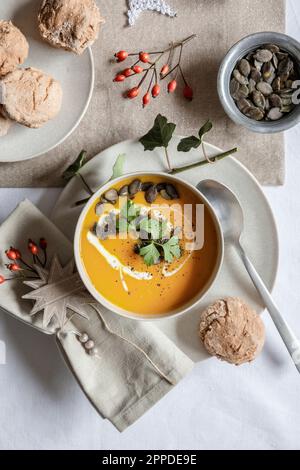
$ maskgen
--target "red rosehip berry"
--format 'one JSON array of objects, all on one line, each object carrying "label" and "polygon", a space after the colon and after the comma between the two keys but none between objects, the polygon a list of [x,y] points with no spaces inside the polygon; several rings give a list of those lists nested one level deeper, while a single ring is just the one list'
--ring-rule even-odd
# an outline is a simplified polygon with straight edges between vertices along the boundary
[{"label": "red rosehip berry", "polygon": [[155,84],[152,89],[152,97],[155,98],[160,94],[160,88],[159,84]]},{"label": "red rosehip berry", "polygon": [[17,261],[19,259],[21,259],[21,255],[22,256],[20,251],[19,250],[14,248],[15,253]]},{"label": "red rosehip berry", "polygon": [[137,74],[142,73],[144,69],[139,65],[134,65],[132,68],[133,72]]},{"label": "red rosehip berry", "polygon": [[127,59],[128,55],[129,55],[128,52],[127,52],[123,50],[120,51],[115,54],[115,58],[116,57],[118,62],[121,62]]},{"label": "red rosehip berry", "polygon": [[126,78],[125,75],[121,74],[117,74],[114,79],[114,82],[123,82],[125,79]]},{"label": "red rosehip berry", "polygon": [[176,90],[177,86],[177,82],[174,78],[174,80],[170,81],[168,85],[168,93],[172,93]]},{"label": "red rosehip berry", "polygon": [[143,107],[147,106],[149,103],[151,98],[150,93],[151,92],[148,92],[144,95],[143,100]]},{"label": "red rosehip berry", "polygon": [[127,96],[129,99],[133,99],[136,98],[139,94],[140,90],[139,87],[135,87],[131,89],[127,92]]},{"label": "red rosehip berry", "polygon": [[167,64],[165,64],[162,68],[160,72],[161,77],[162,76],[166,75],[169,71],[169,65]]},{"label": "red rosehip berry", "polygon": [[10,249],[5,252],[8,259],[12,260],[16,260],[18,255],[17,256],[16,250],[11,247]]},{"label": "red rosehip berry", "polygon": [[140,52],[139,55],[139,60],[144,63],[148,63],[150,61],[150,57],[148,53],[144,52]]},{"label": "red rosehip berry", "polygon": [[5,276],[0,275],[0,285],[4,283],[6,280],[4,277]]},{"label": "red rosehip berry", "polygon": [[185,85],[183,92],[184,97],[188,100],[192,101],[193,97],[193,90],[189,85]]},{"label": "red rosehip berry", "polygon": [[16,272],[22,269],[21,268],[17,263],[13,263],[8,265],[7,264],[7,268],[11,271]]},{"label": "red rosehip berry", "polygon": [[124,74],[124,77],[128,78],[130,76],[134,73],[132,69],[130,68],[128,68],[124,70],[122,74],[123,76]]},{"label": "red rosehip berry", "polygon": [[35,242],[34,242],[30,239],[29,238],[28,244],[28,248],[30,252],[34,255],[37,255],[38,253],[38,248]]},{"label": "red rosehip berry", "polygon": [[39,245],[41,249],[46,250],[48,245],[47,240],[44,238],[40,238]]}]

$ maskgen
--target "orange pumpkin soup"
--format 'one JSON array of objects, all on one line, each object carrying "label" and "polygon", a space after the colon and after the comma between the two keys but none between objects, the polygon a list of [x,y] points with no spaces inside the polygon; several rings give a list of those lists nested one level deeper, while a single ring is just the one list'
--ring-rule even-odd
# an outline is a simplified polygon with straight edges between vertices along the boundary
[{"label": "orange pumpkin soup", "polygon": [[[191,249],[194,240],[191,233],[196,227],[196,206],[204,204],[199,193],[199,197],[186,186],[158,175],[145,175],[136,180],[125,178],[120,182],[114,184],[90,207],[82,225],[80,241],[80,256],[87,275],[95,288],[107,301],[129,312],[145,315],[164,314],[178,310],[188,304],[205,289],[215,270],[218,261],[219,245],[215,223],[209,209],[205,205],[202,219],[203,245],[198,249]],[[189,221],[184,208],[185,204],[189,205]],[[190,231],[184,229],[185,221],[190,224]],[[127,198],[128,186],[131,191]]]}]

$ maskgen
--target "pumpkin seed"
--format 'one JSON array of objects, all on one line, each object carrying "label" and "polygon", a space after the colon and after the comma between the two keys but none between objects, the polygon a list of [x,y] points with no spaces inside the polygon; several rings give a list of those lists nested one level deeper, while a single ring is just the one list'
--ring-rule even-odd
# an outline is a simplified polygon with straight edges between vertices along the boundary
[{"label": "pumpkin seed", "polygon": [[282,100],[279,95],[275,94],[271,94],[273,95],[270,95],[269,100],[270,106],[276,108],[281,108],[282,106]]},{"label": "pumpkin seed", "polygon": [[245,58],[249,61],[249,62],[253,60],[253,56],[254,54],[255,53],[251,52],[250,53],[249,52]]},{"label": "pumpkin seed", "polygon": [[121,187],[119,191],[119,196],[123,197],[128,195],[129,190],[128,185],[125,185]]},{"label": "pumpkin seed", "polygon": [[230,83],[230,93],[231,95],[234,99],[238,99],[238,93],[240,85],[235,78],[233,78]]},{"label": "pumpkin seed", "polygon": [[263,94],[259,91],[257,91],[257,90],[253,92],[252,96],[254,104],[258,107],[264,109],[265,107],[265,98]]},{"label": "pumpkin seed", "polygon": [[268,62],[270,62],[272,59],[273,55],[271,51],[267,49],[258,49],[256,52],[255,56],[254,56],[256,60],[263,63]]},{"label": "pumpkin seed", "polygon": [[246,115],[250,118],[259,121],[263,119],[264,117],[264,113],[260,108],[252,106],[249,110],[248,108]]},{"label": "pumpkin seed", "polygon": [[284,76],[289,74],[291,71],[293,67],[293,63],[291,59],[288,57],[287,57],[281,61],[278,66],[278,72],[280,76],[284,75]]},{"label": "pumpkin seed", "polygon": [[248,83],[248,78],[242,75],[239,71],[240,70],[235,69],[233,72],[234,77],[239,84],[243,85],[247,85]]},{"label": "pumpkin seed", "polygon": [[280,50],[280,49],[277,45],[273,44],[268,44],[264,46],[264,48],[270,51],[274,54],[279,52]]},{"label": "pumpkin seed", "polygon": [[280,77],[278,77],[273,81],[272,85],[272,89],[273,87],[274,92],[279,92],[281,88],[281,81]]},{"label": "pumpkin seed", "polygon": [[280,109],[281,108],[271,108],[267,115],[268,118],[273,121],[281,119],[283,115]]},{"label": "pumpkin seed", "polygon": [[275,71],[273,72],[272,72],[271,76],[265,80],[266,82],[267,83],[271,85],[272,85],[273,82],[276,77]]},{"label": "pumpkin seed", "polygon": [[106,191],[104,195],[105,200],[106,200],[114,204],[117,202],[118,198],[118,193],[115,189],[111,189],[107,191]]},{"label": "pumpkin seed", "polygon": [[249,80],[248,91],[249,89],[249,94],[250,94],[255,90],[256,86],[256,81],[251,78]]},{"label": "pumpkin seed", "polygon": [[272,94],[273,93],[273,89],[271,85],[265,82],[259,82],[256,86],[257,90],[261,92],[263,95],[268,96]]},{"label": "pumpkin seed", "polygon": [[279,62],[278,58],[276,54],[273,54],[273,56],[272,61],[275,68],[276,70],[278,67]]},{"label": "pumpkin seed", "polygon": [[246,109],[254,105],[248,100],[244,98],[241,98],[241,99],[237,101],[237,105],[240,111],[244,113]]},{"label": "pumpkin seed", "polygon": [[263,63],[255,59],[254,61],[254,65],[257,70],[260,71],[261,71]]},{"label": "pumpkin seed", "polygon": [[288,113],[290,112],[294,109],[294,105],[292,104],[284,106],[281,107],[281,112],[284,113]]},{"label": "pumpkin seed", "polygon": [[145,192],[146,191],[152,186],[153,186],[153,182],[144,182],[143,184],[142,182],[141,189],[141,190]]},{"label": "pumpkin seed", "polygon": [[150,204],[152,204],[156,199],[158,194],[156,185],[153,185],[149,187],[145,193],[145,200]]},{"label": "pumpkin seed", "polygon": [[133,196],[140,191],[141,187],[141,181],[138,179],[134,179],[130,184],[128,190],[129,188],[129,195]]},{"label": "pumpkin seed", "polygon": [[96,236],[101,240],[105,240],[109,237],[108,227],[109,229],[108,224],[100,223],[102,224],[96,224],[95,229]]},{"label": "pumpkin seed", "polygon": [[242,59],[239,64],[239,70],[242,75],[246,77],[248,77],[250,73],[251,69],[250,63],[246,59]]},{"label": "pumpkin seed", "polygon": [[173,184],[167,183],[166,186],[166,191],[171,198],[174,199],[178,199],[179,197],[179,195],[176,189]]},{"label": "pumpkin seed", "polygon": [[281,52],[276,53],[278,60],[281,61],[288,57],[288,53],[287,53],[280,51]]},{"label": "pumpkin seed", "polygon": [[159,183],[155,186],[157,187],[157,191],[159,192],[163,189],[165,189],[166,185],[166,183]]},{"label": "pumpkin seed", "polygon": [[275,69],[271,62],[265,62],[262,68],[262,75],[264,79],[265,80],[269,79],[275,71]]},{"label": "pumpkin seed", "polygon": [[104,212],[105,210],[105,204],[100,202],[96,204],[95,208],[95,212],[97,216],[101,216]]},{"label": "pumpkin seed", "polygon": [[261,72],[254,67],[253,67],[251,71],[250,77],[257,83],[260,81],[262,76],[261,77]]},{"label": "pumpkin seed", "polygon": [[288,106],[292,104],[292,97],[283,97],[285,96],[281,97],[282,102],[282,106]]},{"label": "pumpkin seed", "polygon": [[249,94],[249,88],[245,85],[240,85],[239,90],[237,94],[237,97],[240,98],[246,98]]},{"label": "pumpkin seed", "polygon": [[167,200],[172,200],[172,197],[167,193],[166,189],[162,189],[160,192],[160,194],[162,197],[163,198]]}]

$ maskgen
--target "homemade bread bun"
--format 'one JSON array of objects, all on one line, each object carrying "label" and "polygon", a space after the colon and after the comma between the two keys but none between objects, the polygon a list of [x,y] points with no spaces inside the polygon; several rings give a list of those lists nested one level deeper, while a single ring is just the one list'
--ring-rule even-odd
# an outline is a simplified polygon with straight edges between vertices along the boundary
[{"label": "homemade bread bun", "polygon": [[238,365],[254,360],[261,351],[263,347],[265,339],[265,330],[264,325],[259,315],[248,305],[239,298],[228,298],[217,301],[202,312],[200,320],[199,333],[205,347],[210,354],[215,356],[230,363]]},{"label": "homemade bread bun", "polygon": [[50,76],[37,69],[31,68],[25,69],[18,69],[4,77],[0,82],[0,95],[2,100],[3,110],[5,116],[25,126],[32,128],[38,128],[57,115],[60,110],[62,102],[62,89],[60,83]]},{"label": "homemade bread bun", "polygon": [[28,55],[29,46],[27,41],[25,37],[22,33],[17,27],[13,25],[11,21],[0,20],[0,76],[4,76],[17,68],[21,64],[25,61]]},{"label": "homemade bread bun", "polygon": [[100,25],[104,21],[101,16],[98,8],[94,0],[43,0],[40,9],[38,16],[38,23],[40,32],[43,38],[53,46],[80,54],[97,39]]}]

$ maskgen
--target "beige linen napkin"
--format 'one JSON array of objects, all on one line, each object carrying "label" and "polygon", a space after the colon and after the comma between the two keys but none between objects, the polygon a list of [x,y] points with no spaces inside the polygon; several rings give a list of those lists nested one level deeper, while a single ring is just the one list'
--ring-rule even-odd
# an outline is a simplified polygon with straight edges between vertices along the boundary
[{"label": "beige linen napkin", "polygon": [[[182,352],[159,330],[150,323],[123,319],[105,309],[92,300],[93,305],[84,306],[89,319],[74,315],[63,330],[56,335],[56,341],[67,363],[85,394],[102,417],[110,420],[118,430],[122,431],[132,424],[162,397],[192,369],[194,363]],[[25,199],[0,227],[0,244],[1,248],[0,273],[5,274],[4,265],[7,261],[4,251],[6,247],[12,246],[20,248],[26,254],[27,238],[38,239],[45,236],[48,242],[50,260],[56,252],[63,266],[73,257],[73,246],[58,229],[35,207]],[[18,319],[47,334],[55,334],[55,324],[45,328],[42,323],[42,314],[30,316],[32,302],[20,298],[31,290],[18,281],[7,282],[0,286],[0,308]],[[90,356],[73,332],[86,333],[94,341],[98,351],[97,356]]]},{"label": "beige linen napkin", "polygon": [[[284,31],[285,23],[285,0],[170,0],[170,4],[177,10],[178,16],[174,19],[152,12],[141,13],[134,27],[128,27],[126,18],[127,4],[126,0],[98,0],[97,2],[106,21],[100,32],[100,37],[93,47],[96,71],[96,81],[94,93],[88,112],[77,130],[59,147],[45,155],[34,160],[15,164],[0,164],[0,186],[62,186],[61,173],[71,163],[82,148],[86,148],[91,157],[111,145],[126,139],[139,137],[144,134],[151,126],[156,115],[160,112],[178,125],[177,132],[185,136],[197,130],[206,119],[210,118],[214,124],[214,132],[210,134],[209,141],[223,149],[239,146],[238,158],[249,168],[262,184],[284,184],[284,148],[283,135],[264,135],[254,134],[232,123],[226,116],[218,100],[216,85],[217,74],[220,63],[228,49],[238,40],[251,33],[265,30]],[[112,65],[111,60],[115,51],[122,49],[132,51],[153,50],[167,46],[171,42],[184,38],[195,32],[198,36],[187,48],[184,54],[183,65],[186,76],[194,88],[195,98],[191,103],[186,102],[179,91],[173,96],[168,96],[165,92],[142,111],[140,99],[134,101],[124,100],[121,96],[127,85],[111,83],[115,72],[124,68],[124,64]],[[137,79],[129,79],[129,83],[134,84]]]}]

